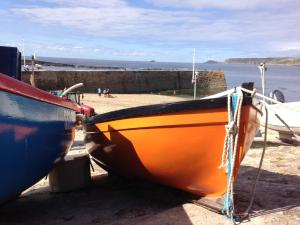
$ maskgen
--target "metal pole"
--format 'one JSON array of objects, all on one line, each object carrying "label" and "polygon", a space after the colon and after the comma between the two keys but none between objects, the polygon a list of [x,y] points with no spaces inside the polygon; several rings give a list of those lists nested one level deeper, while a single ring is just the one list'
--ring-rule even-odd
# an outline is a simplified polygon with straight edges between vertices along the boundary
[{"label": "metal pole", "polygon": [[194,83],[194,101],[196,98],[196,80]]},{"label": "metal pole", "polygon": [[196,98],[196,94],[197,86],[197,82],[199,74],[199,72],[197,71],[195,71],[195,76],[194,89],[194,101]]},{"label": "metal pole", "polygon": [[259,68],[261,76],[261,78],[262,92],[263,96],[265,96],[265,72],[267,69],[267,68],[264,62],[262,62],[261,64],[260,62]]},{"label": "metal pole", "polygon": [[23,46],[23,62],[24,60],[23,66],[25,69],[26,65],[25,52],[25,42],[22,38]]},{"label": "metal pole", "polygon": [[195,62],[195,49],[194,47],[193,56],[193,68],[192,79],[192,83],[194,81],[195,69],[195,64],[194,66]]},{"label": "metal pole", "polygon": [[36,59],[35,52],[32,56],[32,72],[30,76],[30,82],[33,87],[35,87],[35,82],[34,73],[35,59]]},{"label": "metal pole", "polygon": [[196,98],[196,84],[197,80],[196,82],[195,67],[195,49],[194,47],[193,62],[193,73],[192,82],[194,85],[194,101]]}]

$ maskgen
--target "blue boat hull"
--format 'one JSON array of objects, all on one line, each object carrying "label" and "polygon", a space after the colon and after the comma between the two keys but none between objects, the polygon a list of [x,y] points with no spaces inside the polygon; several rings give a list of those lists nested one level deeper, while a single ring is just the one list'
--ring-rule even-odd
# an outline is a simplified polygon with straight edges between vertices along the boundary
[{"label": "blue boat hull", "polygon": [[18,195],[27,188],[31,186],[42,178],[47,175],[57,161],[66,154],[71,144],[72,144],[75,120],[75,111],[71,109],[26,97],[12,93],[0,90],[0,185],[0,204]]}]

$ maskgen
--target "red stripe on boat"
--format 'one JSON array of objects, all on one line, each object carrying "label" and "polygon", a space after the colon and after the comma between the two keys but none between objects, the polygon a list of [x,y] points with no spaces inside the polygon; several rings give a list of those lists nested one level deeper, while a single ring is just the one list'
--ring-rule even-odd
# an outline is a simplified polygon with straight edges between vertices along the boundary
[{"label": "red stripe on boat", "polygon": [[54,104],[60,106],[74,110],[76,110],[76,106],[73,102],[65,100],[59,97],[53,95],[47,92],[31,86],[25,83],[12,78],[1,73],[0,74],[0,90],[1,90],[19,95],[30,98],[40,101],[45,102],[50,104]]}]

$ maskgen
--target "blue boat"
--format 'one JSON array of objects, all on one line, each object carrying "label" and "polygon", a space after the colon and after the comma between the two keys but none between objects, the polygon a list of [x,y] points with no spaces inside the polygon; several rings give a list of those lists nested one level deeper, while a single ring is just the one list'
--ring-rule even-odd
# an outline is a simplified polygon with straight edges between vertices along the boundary
[{"label": "blue boat", "polygon": [[71,102],[67,101],[24,83],[6,75],[0,73],[0,170],[0,204],[1,204],[17,196],[23,191],[31,186],[48,174],[55,164],[64,157],[71,145],[74,137],[76,116],[75,114],[76,106]]}]

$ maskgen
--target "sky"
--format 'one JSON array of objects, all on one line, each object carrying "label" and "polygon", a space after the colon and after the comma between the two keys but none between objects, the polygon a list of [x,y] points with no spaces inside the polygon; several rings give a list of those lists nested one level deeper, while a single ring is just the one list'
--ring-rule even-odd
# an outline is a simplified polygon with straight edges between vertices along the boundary
[{"label": "sky", "polygon": [[211,59],[222,61],[227,58],[240,57],[273,57],[300,56],[300,0],[160,0],[38,0],[0,0],[0,24],[1,28],[0,45],[16,46],[25,50],[25,55],[30,55],[35,52],[37,56],[52,57],[83,58],[117,60],[131,60],[146,61],[151,60],[173,62],[191,62],[194,48],[196,49],[196,61],[201,62]]}]

